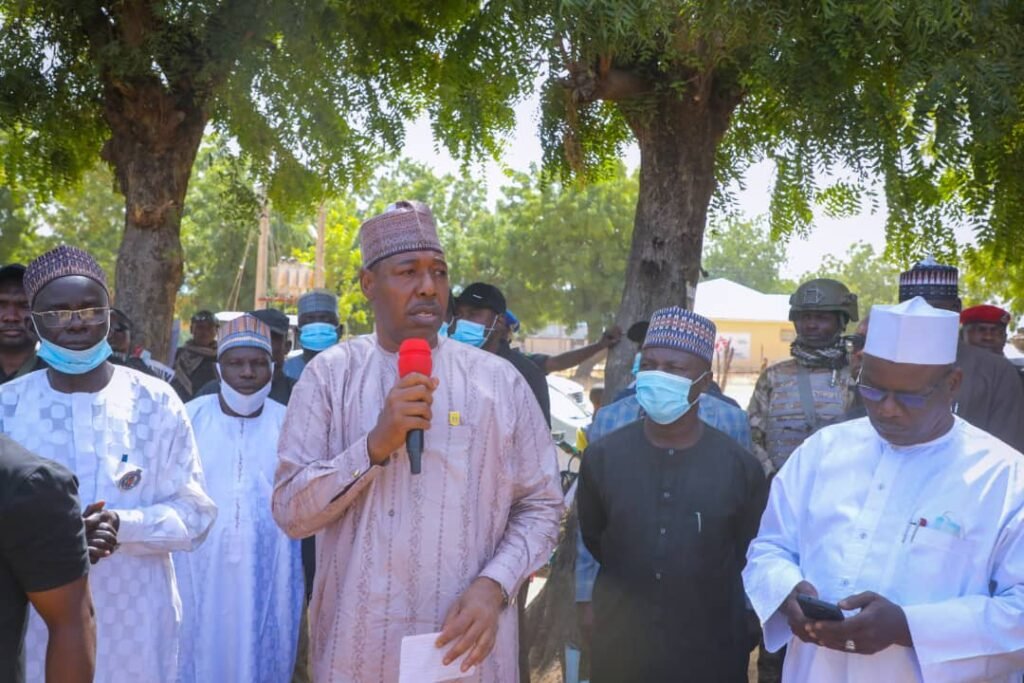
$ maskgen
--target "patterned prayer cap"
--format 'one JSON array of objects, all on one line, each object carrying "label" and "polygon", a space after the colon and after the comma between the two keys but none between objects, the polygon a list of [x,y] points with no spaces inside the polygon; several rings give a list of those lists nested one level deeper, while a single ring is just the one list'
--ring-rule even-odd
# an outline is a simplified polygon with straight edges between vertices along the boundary
[{"label": "patterned prayer cap", "polygon": [[678,349],[695,355],[709,362],[713,360],[717,330],[715,324],[710,320],[689,310],[676,306],[656,311],[651,318],[642,349],[656,347]]},{"label": "patterned prayer cap", "polygon": [[298,301],[298,315],[317,312],[327,312],[337,316],[338,314],[338,298],[336,294],[326,289],[314,289],[302,295]]},{"label": "patterned prayer cap", "polygon": [[270,328],[264,323],[250,314],[244,314],[234,319],[220,325],[218,332],[218,342],[217,355],[218,359],[230,349],[248,347],[264,350],[268,355],[272,354],[270,335]]},{"label": "patterned prayer cap", "polygon": [[382,214],[372,217],[363,223],[360,229],[360,244],[363,267],[368,269],[382,260],[397,254],[415,251],[434,251],[443,255],[444,251],[439,240],[435,223],[430,209],[423,202],[402,200],[390,205]]},{"label": "patterned prayer cap", "polygon": [[93,280],[99,284],[109,293],[106,276],[103,270],[94,258],[86,251],[67,245],[61,245],[44,253],[32,261],[26,269],[23,281],[26,294],[31,305],[40,290],[53,281],[62,277],[73,276],[82,276]]},{"label": "patterned prayer cap", "polygon": [[902,302],[920,296],[927,300],[958,299],[958,271],[956,267],[939,264],[930,256],[900,275],[899,288],[899,301]]}]

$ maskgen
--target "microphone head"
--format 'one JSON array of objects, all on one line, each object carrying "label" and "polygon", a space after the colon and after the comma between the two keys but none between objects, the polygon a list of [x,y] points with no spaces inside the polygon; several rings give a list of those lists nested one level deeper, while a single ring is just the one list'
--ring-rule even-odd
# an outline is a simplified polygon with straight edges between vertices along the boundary
[{"label": "microphone head", "polygon": [[418,373],[430,377],[432,372],[432,364],[431,349],[426,339],[416,338],[411,338],[403,341],[398,352],[399,372],[401,378],[411,373]]}]

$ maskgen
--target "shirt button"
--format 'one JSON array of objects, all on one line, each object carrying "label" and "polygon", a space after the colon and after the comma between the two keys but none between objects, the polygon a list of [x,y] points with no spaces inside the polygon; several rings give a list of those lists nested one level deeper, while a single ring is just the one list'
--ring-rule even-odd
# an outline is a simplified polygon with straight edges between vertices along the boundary
[{"label": "shirt button", "polygon": [[662,575],[660,572],[656,572],[655,576],[656,580],[660,581],[662,579]]},{"label": "shirt button", "polygon": [[880,483],[878,486],[878,490],[882,492],[885,488],[885,484],[884,483]]},{"label": "shirt button", "polygon": [[663,492],[663,498],[666,499],[670,499],[671,497],[671,493],[667,491]]},{"label": "shirt button", "polygon": [[675,450],[673,449],[669,449],[668,452],[669,455],[673,455],[675,454]]},{"label": "shirt button", "polygon": [[391,517],[393,517],[395,515],[395,511],[392,509],[388,511],[388,515]]},{"label": "shirt button", "polygon": [[362,470],[356,469],[354,471],[353,469],[352,475],[353,477],[357,477],[360,475],[361,471]]},{"label": "shirt button", "polygon": [[850,580],[846,579],[842,579],[841,583],[844,587],[850,585]]},{"label": "shirt button", "polygon": [[866,532],[862,532],[858,535],[861,540],[865,540],[867,538],[867,534]]},{"label": "shirt button", "polygon": [[661,529],[660,527],[660,533],[661,535],[665,535],[666,533],[666,528],[662,527]]}]

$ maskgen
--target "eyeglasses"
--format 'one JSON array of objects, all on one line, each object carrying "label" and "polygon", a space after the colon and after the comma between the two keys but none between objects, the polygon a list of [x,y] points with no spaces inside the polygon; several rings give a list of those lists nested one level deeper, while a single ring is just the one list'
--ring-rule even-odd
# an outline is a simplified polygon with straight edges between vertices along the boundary
[{"label": "eyeglasses", "polygon": [[864,400],[874,403],[880,403],[891,395],[895,401],[905,408],[915,410],[921,409],[926,405],[928,400],[939,388],[948,376],[947,373],[926,391],[921,393],[903,392],[898,392],[879,389],[862,383],[858,376],[857,383],[858,391]]},{"label": "eyeglasses", "polygon": [[89,326],[103,325],[109,321],[109,307],[95,307],[76,310],[58,310],[39,312],[32,312],[33,316],[41,322],[44,327],[51,329],[62,329],[67,328],[75,317],[83,324]]}]

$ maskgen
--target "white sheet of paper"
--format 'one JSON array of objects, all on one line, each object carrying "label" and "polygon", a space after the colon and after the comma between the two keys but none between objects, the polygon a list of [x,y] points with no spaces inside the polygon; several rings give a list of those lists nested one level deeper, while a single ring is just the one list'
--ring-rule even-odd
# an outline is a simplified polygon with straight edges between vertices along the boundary
[{"label": "white sheet of paper", "polygon": [[437,648],[435,644],[440,633],[432,633],[403,637],[401,644],[399,683],[436,683],[456,680],[474,675],[476,666],[463,675],[460,667],[466,655],[447,666],[443,665],[443,660],[451,645],[444,648]]}]

